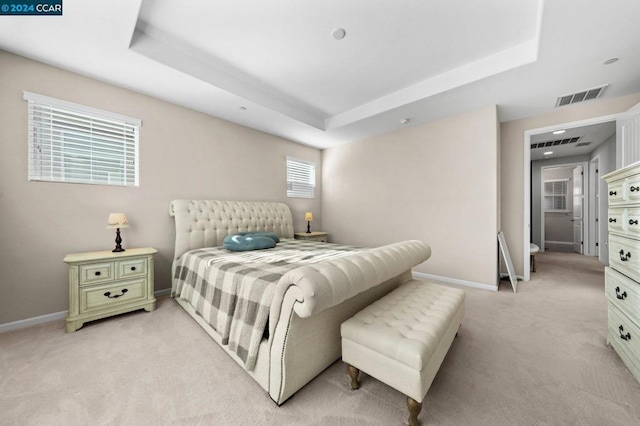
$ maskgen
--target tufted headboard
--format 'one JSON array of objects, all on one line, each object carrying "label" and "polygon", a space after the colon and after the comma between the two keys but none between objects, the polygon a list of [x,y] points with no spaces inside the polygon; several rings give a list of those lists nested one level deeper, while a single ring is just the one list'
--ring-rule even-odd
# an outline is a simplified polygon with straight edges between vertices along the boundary
[{"label": "tufted headboard", "polygon": [[273,232],[283,238],[293,238],[293,225],[291,212],[287,204],[272,202],[233,201],[203,200],[173,200],[170,205],[169,214],[175,218],[176,233],[174,258],[177,259],[187,251],[199,248],[221,246],[225,236],[239,232],[258,231]]}]

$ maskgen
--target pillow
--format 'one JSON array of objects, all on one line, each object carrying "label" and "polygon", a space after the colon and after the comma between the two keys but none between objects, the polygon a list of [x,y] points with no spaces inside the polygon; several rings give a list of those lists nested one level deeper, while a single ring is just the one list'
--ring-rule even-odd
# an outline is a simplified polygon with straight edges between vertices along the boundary
[{"label": "pillow", "polygon": [[268,237],[272,239],[277,243],[278,243],[280,242],[279,238],[276,234],[271,232],[252,231],[250,232],[241,232],[233,234],[233,235],[244,236],[257,236]]},{"label": "pillow", "polygon": [[270,237],[259,235],[245,235],[233,234],[225,237],[223,241],[223,247],[231,251],[246,251],[264,249],[272,248],[276,246],[276,242]]}]

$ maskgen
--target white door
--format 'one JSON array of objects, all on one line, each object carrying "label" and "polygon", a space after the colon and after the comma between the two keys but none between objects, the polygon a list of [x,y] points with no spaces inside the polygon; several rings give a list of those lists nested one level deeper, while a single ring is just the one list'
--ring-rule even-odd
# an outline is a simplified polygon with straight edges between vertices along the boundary
[{"label": "white door", "polygon": [[616,124],[616,168],[621,168],[635,162],[640,161],[640,103],[639,103],[618,118]]},{"label": "white door", "polygon": [[590,239],[592,247],[591,254],[594,256],[599,258],[600,254],[599,240],[600,234],[600,227],[599,208],[600,204],[599,197],[599,159],[595,158],[591,163],[590,179],[593,179],[593,188],[591,197],[593,201],[593,207],[591,210],[593,214],[591,219],[593,232],[591,233],[592,237]]},{"label": "white door", "polygon": [[579,254],[583,254],[583,220],[584,198],[583,165],[578,165],[573,170],[573,236],[574,234],[573,250]]}]

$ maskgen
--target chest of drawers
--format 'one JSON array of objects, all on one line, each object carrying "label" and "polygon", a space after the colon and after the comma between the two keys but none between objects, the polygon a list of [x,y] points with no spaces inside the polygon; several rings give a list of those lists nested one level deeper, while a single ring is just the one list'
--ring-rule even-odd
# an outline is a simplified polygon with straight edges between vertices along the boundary
[{"label": "chest of drawers", "polygon": [[109,251],[72,254],[66,256],[64,260],[69,266],[69,313],[67,319],[67,332],[72,332],[82,327],[86,322],[139,309],[144,309],[149,312],[155,310],[154,283],[154,255],[157,251],[152,248],[139,248],[117,253]]},{"label": "chest of drawers", "polygon": [[640,381],[640,163],[636,163],[603,176],[608,184],[608,200],[609,262],[610,266],[605,269],[605,289],[608,305],[608,326],[607,341],[620,357],[635,377]]}]

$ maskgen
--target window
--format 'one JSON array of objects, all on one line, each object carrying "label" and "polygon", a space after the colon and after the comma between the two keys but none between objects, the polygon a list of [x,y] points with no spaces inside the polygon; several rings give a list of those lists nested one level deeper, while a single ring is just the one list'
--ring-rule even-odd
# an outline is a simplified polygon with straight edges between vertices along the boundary
[{"label": "window", "polygon": [[140,120],[24,91],[24,98],[28,103],[29,180],[59,182],[96,184],[122,186],[139,186],[138,143]]},{"label": "window", "polygon": [[544,180],[544,210],[554,212],[566,212],[568,204],[568,179],[562,180]]},{"label": "window", "polygon": [[287,168],[287,197],[310,198],[315,198],[315,163],[287,156],[286,160]]}]

